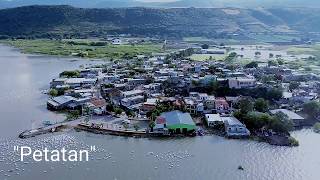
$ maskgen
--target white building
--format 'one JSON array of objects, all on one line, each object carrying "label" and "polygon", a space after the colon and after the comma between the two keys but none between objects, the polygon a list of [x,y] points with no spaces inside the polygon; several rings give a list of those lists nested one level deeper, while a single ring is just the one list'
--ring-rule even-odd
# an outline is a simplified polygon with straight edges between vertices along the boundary
[{"label": "white building", "polygon": [[207,123],[207,126],[210,127],[215,127],[213,126],[224,124],[224,122],[220,116],[219,114],[205,114],[205,119]]},{"label": "white building", "polygon": [[239,89],[243,88],[247,88],[252,87],[256,85],[256,79],[252,77],[238,77],[236,78],[229,78],[228,81],[229,88]]},{"label": "white building", "polygon": [[121,96],[124,98],[127,98],[141,95],[142,97],[144,93],[144,91],[140,90],[133,90],[131,91],[125,91],[121,92]]},{"label": "white building", "polygon": [[122,40],[117,38],[118,39],[113,39],[112,42],[113,45],[121,45],[122,44]]}]

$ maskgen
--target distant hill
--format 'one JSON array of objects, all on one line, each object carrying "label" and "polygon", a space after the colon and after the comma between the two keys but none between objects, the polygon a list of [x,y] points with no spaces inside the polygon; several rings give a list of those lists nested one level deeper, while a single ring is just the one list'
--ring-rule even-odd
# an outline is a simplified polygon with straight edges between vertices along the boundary
[{"label": "distant hill", "polygon": [[158,4],[156,3],[144,0],[53,0],[0,0],[0,9],[24,6],[35,5],[70,5],[75,7],[92,8],[104,8],[127,7],[189,7],[232,7],[245,8],[268,7],[266,8],[275,7],[279,7],[283,8],[292,7],[310,7],[314,8],[316,7],[320,8],[320,0],[176,0],[172,2],[167,2],[159,0]]},{"label": "distant hill", "polygon": [[46,37],[56,36],[65,37],[75,36],[76,37],[96,36],[101,37],[111,33],[126,33],[138,35],[159,36],[166,36],[179,38],[189,36],[202,36],[222,38],[234,33],[245,35],[251,33],[285,33],[294,32],[299,33],[320,32],[320,9],[294,8],[274,8],[264,9],[260,8],[252,9],[228,8],[171,8],[167,9],[151,8],[124,8],[90,9],[76,8],[69,6],[27,6],[25,7],[13,8],[0,10],[0,35],[11,36],[23,36]]},{"label": "distant hill", "polygon": [[163,3],[162,6],[171,7],[232,7],[247,8],[266,7],[270,8],[271,7],[279,7],[283,8],[292,7],[310,7],[314,8],[316,7],[320,8],[320,1],[318,0],[266,0],[176,0],[178,1],[167,3]]}]

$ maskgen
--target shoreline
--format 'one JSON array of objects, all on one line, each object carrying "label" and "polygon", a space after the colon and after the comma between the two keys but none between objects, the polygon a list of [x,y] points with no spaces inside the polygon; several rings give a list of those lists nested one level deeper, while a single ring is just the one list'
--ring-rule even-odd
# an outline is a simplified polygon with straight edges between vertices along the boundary
[{"label": "shoreline", "polygon": [[[58,124],[46,127],[39,128],[31,130],[27,130],[20,133],[18,137],[21,139],[26,139],[31,138],[42,135],[55,133],[60,132],[64,132],[65,129],[72,130],[72,129],[77,132],[84,131],[89,133],[105,135],[117,136],[137,138],[175,138],[179,137],[183,138],[192,137],[197,137],[197,135],[192,136],[192,135],[183,134],[165,135],[143,131],[121,130],[104,129],[97,127],[91,127],[89,124],[79,123],[75,125],[67,124]],[[231,138],[224,136],[222,132],[218,131],[209,131],[211,132],[206,134],[202,136],[216,136],[223,137],[226,139],[236,139],[240,140],[243,139],[245,140],[266,143],[273,146],[279,146],[294,147],[299,146],[299,142],[297,145],[290,143],[289,139],[294,137],[289,136],[289,137],[280,136],[266,137],[262,137],[255,135],[251,135],[248,137]]]}]

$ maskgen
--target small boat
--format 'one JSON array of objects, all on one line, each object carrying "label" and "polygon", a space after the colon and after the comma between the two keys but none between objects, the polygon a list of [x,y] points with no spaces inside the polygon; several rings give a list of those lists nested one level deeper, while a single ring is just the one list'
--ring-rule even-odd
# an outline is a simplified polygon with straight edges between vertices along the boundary
[{"label": "small boat", "polygon": [[197,130],[197,135],[200,136],[204,136],[205,134],[204,130],[200,128]]},{"label": "small boat", "polygon": [[52,121],[43,121],[43,125],[46,126],[54,125],[50,122]]},{"label": "small boat", "polygon": [[238,165],[238,170],[244,170],[244,168],[240,165],[239,167]]}]

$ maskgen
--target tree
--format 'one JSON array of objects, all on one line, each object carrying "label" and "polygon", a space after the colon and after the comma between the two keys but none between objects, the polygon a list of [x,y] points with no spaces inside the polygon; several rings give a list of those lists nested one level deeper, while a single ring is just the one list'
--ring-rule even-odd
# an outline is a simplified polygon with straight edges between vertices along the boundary
[{"label": "tree", "polygon": [[134,117],[135,115],[135,113],[131,110],[127,111],[126,110],[126,115],[129,117]]},{"label": "tree", "polygon": [[75,78],[80,76],[80,72],[78,71],[62,71],[64,72],[60,73],[60,77]]},{"label": "tree", "polygon": [[258,67],[258,63],[254,61],[251,62],[245,65],[245,68],[257,68]]},{"label": "tree", "polygon": [[282,93],[282,89],[278,88],[272,88],[271,90],[267,91],[266,98],[269,100],[277,100],[281,99],[283,95]]},{"label": "tree", "polygon": [[150,121],[149,126],[151,130],[151,132],[153,132],[153,128],[154,128],[156,124],[155,125],[155,121]]},{"label": "tree", "polygon": [[271,60],[269,61],[268,62],[268,66],[277,66],[278,64],[278,62],[276,61]]},{"label": "tree", "polygon": [[126,132],[127,130],[129,127],[130,126],[126,123],[124,123],[123,126],[125,128]]},{"label": "tree", "polygon": [[208,49],[209,47],[209,45],[208,44],[204,44],[200,47],[203,49]]},{"label": "tree", "polygon": [[299,82],[294,81],[290,82],[289,86],[289,90],[292,91],[296,89],[300,86],[300,82]]},{"label": "tree", "polygon": [[268,101],[266,101],[266,100],[262,98],[259,98],[255,101],[254,106],[255,110],[261,112],[267,112],[269,107]]},{"label": "tree", "polygon": [[279,132],[287,132],[292,130],[293,128],[293,121],[285,114],[281,112],[277,112],[274,116],[274,121],[270,124],[272,125],[272,129]]},{"label": "tree", "polygon": [[273,53],[269,53],[269,58],[273,58],[274,56],[274,54]]},{"label": "tree", "polygon": [[315,117],[319,115],[320,111],[320,103],[316,101],[312,101],[307,103],[306,102],[303,106],[303,109],[305,113],[312,117]]},{"label": "tree", "polygon": [[120,114],[124,111],[120,108],[115,108],[114,110],[115,114],[119,115]]},{"label": "tree", "polygon": [[135,124],[134,127],[135,130],[138,131],[140,127],[138,126],[140,125]]},{"label": "tree", "polygon": [[54,89],[50,89],[49,93],[48,94],[53,97],[54,97],[58,96],[58,92],[59,94],[58,90]]},{"label": "tree", "polygon": [[240,111],[242,114],[246,114],[251,111],[253,111],[254,106],[252,101],[248,98],[242,98],[239,102],[239,107]]}]

